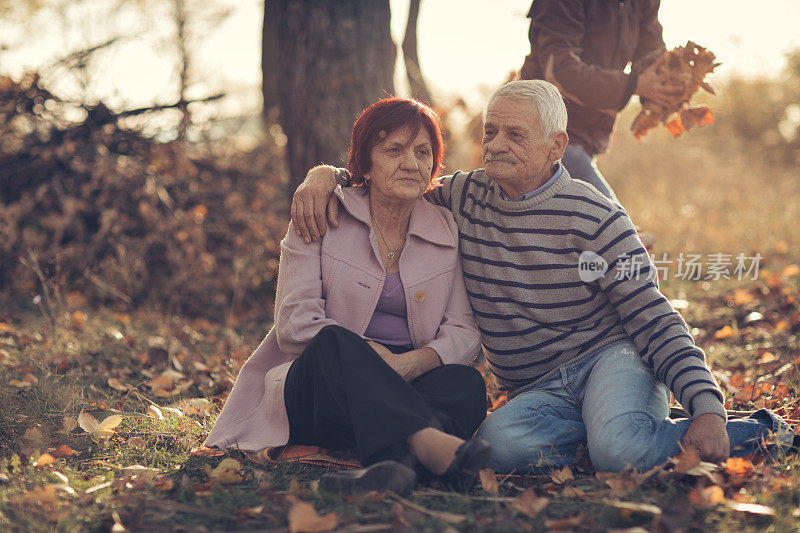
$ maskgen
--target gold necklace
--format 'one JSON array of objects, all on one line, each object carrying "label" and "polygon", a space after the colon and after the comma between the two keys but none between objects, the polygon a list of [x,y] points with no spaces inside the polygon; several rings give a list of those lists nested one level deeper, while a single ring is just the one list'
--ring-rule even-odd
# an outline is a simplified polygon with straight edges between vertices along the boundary
[{"label": "gold necklace", "polygon": [[405,243],[403,242],[400,246],[393,250],[389,246],[381,231],[379,226],[374,215],[371,205],[370,206],[370,211],[373,223],[373,225],[377,230],[379,235],[387,250],[387,255],[388,259],[393,260],[396,254],[403,249]]}]

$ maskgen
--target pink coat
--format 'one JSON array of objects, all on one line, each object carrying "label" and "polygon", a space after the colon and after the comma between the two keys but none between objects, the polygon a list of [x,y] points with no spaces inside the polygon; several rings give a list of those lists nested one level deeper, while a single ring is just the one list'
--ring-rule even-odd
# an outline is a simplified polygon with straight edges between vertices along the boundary
[{"label": "pink coat", "polygon": [[[236,447],[244,451],[257,451],[286,444],[289,437],[289,425],[284,400],[284,383],[290,364],[322,328],[328,325],[338,325],[363,335],[376,307],[386,275],[379,257],[377,238],[372,229],[368,197],[363,187],[335,191],[344,206],[337,228],[330,228],[321,242],[305,244],[291,225],[282,243],[275,311],[275,325],[242,368],[230,395],[205,443],[209,447]],[[407,306],[407,318],[414,348],[427,346],[435,350],[444,364],[468,364],[478,353],[480,340],[465,289],[458,250],[458,233],[451,212],[418,199],[412,211],[405,248],[400,258],[399,269]]]}]

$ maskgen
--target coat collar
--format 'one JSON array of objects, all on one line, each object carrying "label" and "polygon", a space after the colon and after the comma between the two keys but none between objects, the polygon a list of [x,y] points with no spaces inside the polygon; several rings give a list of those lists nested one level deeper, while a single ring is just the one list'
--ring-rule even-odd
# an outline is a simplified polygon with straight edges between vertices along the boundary
[{"label": "coat collar", "polygon": [[[457,234],[439,209],[423,199],[418,199],[415,204],[411,214],[408,233],[431,243],[442,246],[451,247],[457,246]],[[369,197],[367,189],[363,187],[349,187],[345,189],[338,185],[334,192],[350,215],[372,229],[372,222],[369,209]]]}]

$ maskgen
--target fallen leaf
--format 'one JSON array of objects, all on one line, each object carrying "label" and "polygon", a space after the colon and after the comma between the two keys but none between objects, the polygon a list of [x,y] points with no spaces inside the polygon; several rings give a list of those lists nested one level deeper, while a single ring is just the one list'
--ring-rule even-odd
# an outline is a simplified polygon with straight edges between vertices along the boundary
[{"label": "fallen leaf", "polygon": [[79,425],[76,419],[71,417],[65,416],[62,423],[62,433],[69,433]]},{"label": "fallen leaf", "polygon": [[737,388],[740,388],[744,385],[746,381],[744,376],[740,374],[733,374],[730,379],[730,385]]},{"label": "fallen leaf", "polygon": [[318,515],[313,505],[307,502],[299,501],[291,507],[288,516],[289,530],[293,533],[313,533],[330,531],[336,527],[338,520],[337,514],[333,512],[329,513],[322,517]]},{"label": "fallen leaf", "polygon": [[121,422],[125,418],[121,415],[111,415],[100,422],[93,416],[86,412],[81,412],[78,418],[78,423],[85,432],[90,433],[93,437],[104,438],[108,438],[113,434],[115,429]]},{"label": "fallen leaf", "polygon": [[574,477],[570,466],[565,466],[560,470],[551,472],[551,478],[553,482],[560,485],[565,483],[575,478]]},{"label": "fallen leaf", "polygon": [[771,289],[776,289],[780,287],[783,283],[783,279],[780,273],[775,272],[768,275],[766,281],[767,286]]},{"label": "fallen leaf", "polygon": [[731,457],[726,460],[725,469],[728,474],[734,476],[745,476],[752,475],[754,466],[748,459],[741,457]]},{"label": "fallen leaf", "polygon": [[587,518],[581,513],[572,517],[559,519],[545,519],[544,525],[547,530],[566,530],[583,525]]},{"label": "fallen leaf", "polygon": [[235,459],[231,458],[224,458],[215,469],[211,469],[210,465],[205,465],[205,470],[209,477],[223,484],[235,484],[243,481],[244,477],[241,463]]},{"label": "fallen leaf", "polygon": [[55,457],[72,456],[78,453],[65,444],[61,444],[58,448],[50,453]]},{"label": "fallen leaf", "polygon": [[23,494],[13,498],[13,500],[22,503],[38,505],[54,503],[57,499],[56,490],[56,485],[52,484],[47,484],[43,486],[38,486]]},{"label": "fallen leaf", "polygon": [[189,416],[190,415],[210,416],[210,410],[212,406],[211,402],[207,399],[203,398],[192,398],[182,402],[181,407],[185,415]]},{"label": "fallen leaf", "polygon": [[127,445],[133,447],[138,448],[142,448],[146,446],[146,441],[142,437],[138,436],[133,436],[128,438],[126,442]]},{"label": "fallen leaf", "polygon": [[604,500],[603,503],[607,506],[620,510],[627,517],[634,513],[651,514],[649,515],[660,516],[662,512],[661,508],[651,504],[644,503],[613,500]]},{"label": "fallen leaf", "polygon": [[484,468],[479,471],[479,476],[481,484],[482,489],[486,492],[492,494],[498,494],[498,481],[494,471],[488,468]]},{"label": "fallen leaf", "polygon": [[19,388],[26,388],[38,384],[38,378],[30,373],[28,373],[20,380],[13,379],[9,381],[9,385]]},{"label": "fallen leaf", "polygon": [[173,379],[165,374],[162,374],[146,382],[146,385],[155,391],[158,390],[165,390],[173,388]]},{"label": "fallen leaf", "polygon": [[733,510],[752,514],[774,516],[776,511],[772,508],[767,506],[757,504],[733,502],[730,501],[726,504]]},{"label": "fallen leaf", "polygon": [[110,387],[118,391],[127,391],[133,388],[130,384],[122,384],[118,378],[110,378],[106,381]]},{"label": "fallen leaf", "polygon": [[163,410],[165,417],[168,416],[172,418],[183,418],[184,416],[183,412],[179,409],[178,409],[171,407],[164,407]]},{"label": "fallen leaf", "polygon": [[683,449],[679,455],[671,460],[676,464],[675,471],[679,473],[686,473],[700,464],[700,459],[696,449],[690,446],[689,448]]},{"label": "fallen leaf", "polygon": [[168,491],[172,489],[174,485],[174,483],[171,478],[165,477],[160,477],[155,480],[154,484],[155,488],[161,491]]},{"label": "fallen leaf", "polygon": [[782,271],[782,276],[787,277],[792,277],[800,275],[800,265],[795,264],[791,264],[784,267]]},{"label": "fallen leaf", "polygon": [[489,409],[492,411],[496,410],[507,403],[507,395],[508,394],[504,393],[500,395],[499,395],[492,404],[491,408]]},{"label": "fallen leaf", "polygon": [[120,468],[121,472],[128,475],[142,475],[149,476],[157,474],[160,471],[156,468],[143,466],[139,464],[135,464]]},{"label": "fallen leaf", "polygon": [[113,481],[107,481],[100,483],[89,488],[84,491],[85,494],[90,494],[106,488],[111,486],[113,483]]},{"label": "fallen leaf", "polygon": [[[734,399],[738,402],[741,403],[753,401],[761,397],[764,392],[762,384],[747,384],[733,395]],[[765,386],[769,387],[769,384],[764,383]]]},{"label": "fallen leaf", "polygon": [[710,485],[712,486],[701,488],[696,488],[691,491],[688,496],[691,503],[700,508],[709,508],[725,502],[725,497],[723,489],[717,485]]},{"label": "fallen leaf", "polygon": [[746,290],[742,289],[736,289],[734,292],[734,296],[733,298],[735,305],[740,306],[748,303],[752,301],[754,297],[752,293]]},{"label": "fallen leaf", "polygon": [[767,351],[760,356],[756,362],[758,364],[765,364],[773,362],[779,359],[776,355],[771,352]]},{"label": "fallen leaf", "polygon": [[33,464],[34,467],[43,467],[51,464],[55,462],[56,460],[51,454],[47,453],[42,453]]},{"label": "fallen leaf", "polygon": [[636,480],[626,475],[621,475],[616,473],[606,472],[598,472],[595,476],[609,486],[614,494],[618,496],[622,496],[634,490],[639,484]]},{"label": "fallen leaf", "polygon": [[154,405],[150,405],[147,410],[147,415],[157,419],[158,420],[165,420],[165,418],[162,412],[158,407]]},{"label": "fallen leaf", "polygon": [[562,490],[562,496],[569,498],[584,498],[587,494],[583,491],[574,487],[568,486]]},{"label": "fallen leaf", "polygon": [[302,495],[306,492],[302,488],[299,482],[296,478],[292,478],[289,483],[288,492],[289,494],[298,495]]},{"label": "fallen leaf", "polygon": [[237,514],[247,516],[252,516],[262,514],[264,507],[263,505],[253,507],[247,508],[243,508],[236,511]]},{"label": "fallen leaf", "polygon": [[722,340],[732,338],[736,336],[737,334],[731,326],[727,325],[715,332],[714,338],[718,340]]},{"label": "fallen leaf", "polygon": [[112,514],[113,526],[112,524],[111,531],[113,533],[121,533],[127,531],[127,530],[122,522],[119,514],[117,511],[113,511]]},{"label": "fallen leaf", "polygon": [[81,311],[77,311],[72,313],[70,319],[70,327],[76,330],[82,331],[84,329],[87,316]]},{"label": "fallen leaf", "polygon": [[24,439],[34,442],[39,442],[43,441],[44,437],[40,430],[37,428],[30,428],[26,430],[23,436]]},{"label": "fallen leaf", "polygon": [[551,501],[547,498],[542,498],[538,497],[533,489],[529,488],[518,497],[517,497],[512,506],[517,510],[530,518],[533,518],[541,512]]}]

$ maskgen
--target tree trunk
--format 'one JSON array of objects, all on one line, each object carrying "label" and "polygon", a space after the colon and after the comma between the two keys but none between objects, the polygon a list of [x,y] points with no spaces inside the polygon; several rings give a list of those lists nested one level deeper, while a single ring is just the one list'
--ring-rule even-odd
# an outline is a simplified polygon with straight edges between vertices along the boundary
[{"label": "tree trunk", "polygon": [[287,150],[291,192],[303,180],[308,169],[319,163],[341,165],[345,160],[354,121],[362,109],[394,91],[393,76],[396,51],[390,35],[390,13],[389,0],[342,0],[322,2],[318,0],[268,0],[266,8],[275,10],[278,49],[277,72],[278,98],[280,106],[280,122],[288,139]]},{"label": "tree trunk", "polygon": [[421,0],[411,0],[409,6],[409,13],[404,38],[402,44],[402,48],[407,75],[411,91],[412,97],[433,106],[433,103],[428,89],[420,69],[418,57],[417,34],[417,23],[420,5]]},{"label": "tree trunk", "polygon": [[277,120],[277,113],[279,108],[277,78],[278,58],[278,22],[276,18],[275,9],[271,6],[271,2],[265,2],[265,6],[262,33],[262,56],[261,60],[262,78],[262,95],[263,107],[262,107],[264,122],[267,127]]},{"label": "tree trunk", "polygon": [[178,75],[179,73],[179,103],[178,108],[181,112],[181,120],[178,126],[178,141],[185,141],[187,131],[191,124],[191,118],[188,106],[186,94],[189,84],[189,77],[190,63],[188,47],[187,22],[187,13],[184,0],[174,0],[173,7],[174,19],[176,26],[176,42],[179,58]]}]

